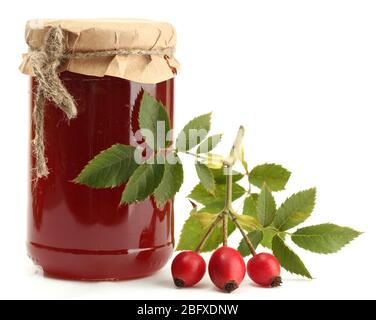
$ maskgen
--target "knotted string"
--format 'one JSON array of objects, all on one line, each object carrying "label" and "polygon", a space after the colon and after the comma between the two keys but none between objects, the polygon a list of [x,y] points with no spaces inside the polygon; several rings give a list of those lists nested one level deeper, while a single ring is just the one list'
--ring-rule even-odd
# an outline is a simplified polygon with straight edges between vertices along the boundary
[{"label": "knotted string", "polygon": [[46,98],[51,101],[64,112],[68,119],[74,119],[77,115],[77,108],[74,100],[63,84],[59,77],[58,70],[62,62],[65,49],[64,37],[62,29],[58,27],[51,27],[46,36],[43,46],[40,50],[33,50],[29,52],[30,61],[33,71],[38,83],[37,88],[33,113],[33,119],[35,127],[34,138],[32,143],[36,161],[36,175],[37,179],[48,176],[49,172],[47,164],[47,160],[45,155],[44,132],[44,111]]}]

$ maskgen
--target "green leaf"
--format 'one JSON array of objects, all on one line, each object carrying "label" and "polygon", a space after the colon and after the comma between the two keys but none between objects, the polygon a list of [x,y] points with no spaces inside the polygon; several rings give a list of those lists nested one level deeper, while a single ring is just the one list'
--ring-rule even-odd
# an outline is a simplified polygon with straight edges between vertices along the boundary
[{"label": "green leaf", "polygon": [[162,179],[164,172],[165,166],[162,164],[153,164],[145,163],[137,168],[129,180],[122,195],[121,204],[129,204],[140,201],[145,199],[152,194],[159,185]]},{"label": "green leaf", "polygon": [[281,231],[285,231],[290,229],[302,223],[309,218],[313,210],[315,205],[316,193],[316,189],[312,188],[295,194],[286,200],[277,211],[276,215],[275,224],[276,228]]},{"label": "green leaf", "polygon": [[191,216],[194,216],[200,222],[203,229],[209,228],[213,222],[217,219],[218,215],[219,214],[213,214],[205,212],[195,212],[197,213],[192,213]]},{"label": "green leaf", "polygon": [[203,153],[207,153],[211,151],[219,144],[221,140],[223,135],[221,134],[217,134],[209,137],[204,141],[201,143],[197,149],[197,154]]},{"label": "green leaf", "polygon": [[[211,169],[212,172],[216,183],[219,184],[226,184],[226,181],[225,168],[222,168],[218,169]],[[244,177],[243,174],[240,173],[234,170],[232,172],[233,176],[232,177],[233,183],[234,183],[240,180]]]},{"label": "green leaf", "polygon": [[294,233],[291,237],[293,242],[303,249],[316,253],[324,254],[328,254],[335,253],[339,251],[353,240],[358,237],[361,233],[352,229],[346,227],[342,227],[332,224],[322,224],[320,225],[312,226],[300,229]]},{"label": "green leaf", "polygon": [[209,193],[214,194],[215,192],[215,182],[213,174],[211,170],[204,164],[197,162],[195,165],[196,171],[201,183]]},{"label": "green leaf", "polygon": [[206,156],[206,159],[204,160],[204,164],[208,166],[211,169],[219,169],[223,168],[225,159],[224,158],[223,156],[210,153],[209,152]]},{"label": "green leaf", "polygon": [[272,249],[272,244],[273,238],[277,235],[283,240],[285,240],[286,236],[286,234],[284,233],[279,233],[276,231],[272,229],[268,229],[268,228],[263,230],[263,239],[261,243],[262,246],[269,249]]},{"label": "green leaf", "polygon": [[222,212],[224,208],[224,204],[221,202],[215,202],[213,203],[212,203],[203,207],[202,209],[198,210],[198,212],[205,212],[209,213],[214,214]]},{"label": "green leaf", "polygon": [[146,142],[152,149],[157,150],[161,148],[166,148],[170,143],[166,140],[166,136],[170,129],[170,122],[169,117],[166,111],[164,106],[148,93],[145,90],[142,98],[139,115],[139,126],[144,137]]},{"label": "green leaf", "polygon": [[75,183],[86,185],[93,188],[110,188],[118,186],[125,183],[138,166],[134,158],[135,148],[131,146],[119,144],[116,144],[101,152],[91,160],[74,180]]},{"label": "green leaf", "polygon": [[307,278],[312,279],[312,277],[302,261],[297,254],[292,251],[284,242],[279,236],[275,236],[272,243],[273,253],[280,263],[283,268],[288,271],[292,273],[300,275]]},{"label": "green leaf", "polygon": [[[214,194],[209,193],[201,183],[196,185],[188,197],[190,199],[200,203],[206,206],[211,205],[222,205],[222,209],[225,203],[226,189],[226,185],[216,185]],[[244,195],[246,189],[235,183],[233,185],[233,199],[234,201]]]},{"label": "green leaf", "polygon": [[273,164],[264,164],[256,167],[251,171],[249,175],[249,179],[250,183],[260,188],[261,189],[266,182],[271,191],[279,191],[284,190],[287,183],[291,175],[291,173],[286,169],[279,165]]},{"label": "green leaf", "polygon": [[205,234],[205,229],[199,220],[196,215],[191,215],[185,222],[183,228],[181,232],[180,239],[176,250],[180,251],[185,250],[195,250],[204,236]]},{"label": "green leaf", "polygon": [[243,126],[240,126],[236,137],[231,150],[229,160],[228,158],[228,162],[233,164],[237,161],[243,161],[244,154],[243,151],[243,140],[245,132],[245,130]]},{"label": "green leaf", "polygon": [[183,182],[184,176],[183,167],[181,163],[177,157],[178,161],[174,164],[166,163],[165,165],[163,177],[160,184],[154,192],[155,199],[158,207],[161,208],[165,205],[168,200],[172,199],[179,190]]},{"label": "green leaf", "polygon": [[268,186],[264,185],[259,196],[259,198],[257,204],[257,215],[259,220],[264,227],[266,227],[272,224],[274,220],[276,212],[276,204],[273,196],[270,190],[269,190]]},{"label": "green leaf", "polygon": [[[195,250],[204,236],[208,230],[209,226],[204,227],[202,222],[198,216],[198,215],[194,214],[189,217],[186,221],[183,227],[180,238],[177,248],[178,251],[187,250]],[[214,250],[221,244],[223,240],[223,235],[222,226],[220,223],[215,229],[203,248],[202,252],[209,252]],[[228,226],[228,231],[229,235],[235,230],[235,226],[230,220]],[[217,215],[211,215],[215,218]]]},{"label": "green leaf", "polygon": [[188,123],[179,134],[176,141],[176,146],[178,151],[187,151],[191,149],[201,143],[207,136],[211,126],[211,113],[208,113],[195,118]]},{"label": "green leaf", "polygon": [[254,193],[250,195],[245,199],[245,200],[243,208],[243,215],[246,215],[254,217],[258,219],[257,208],[257,204],[259,196],[258,194]]},{"label": "green leaf", "polygon": [[[257,249],[263,238],[263,234],[262,232],[258,230],[255,230],[247,234],[248,239],[250,240],[254,248]],[[242,239],[237,249],[243,257],[249,256],[251,253],[251,252],[245,240],[246,239]]]},{"label": "green leaf", "polygon": [[244,230],[249,232],[263,228],[262,227],[262,226],[258,221],[257,219],[251,216],[243,215],[236,215],[238,221],[241,226]]}]

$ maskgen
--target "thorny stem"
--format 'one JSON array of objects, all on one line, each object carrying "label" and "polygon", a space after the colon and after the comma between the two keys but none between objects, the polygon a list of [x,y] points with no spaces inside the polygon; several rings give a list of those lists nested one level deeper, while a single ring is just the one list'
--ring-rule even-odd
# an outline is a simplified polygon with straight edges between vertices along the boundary
[{"label": "thorny stem", "polygon": [[247,236],[246,232],[244,230],[239,223],[237,218],[230,210],[229,214],[232,220],[241,233],[248,246],[250,250],[252,255],[255,256],[257,255],[256,251],[253,245]]},{"label": "thorny stem", "polygon": [[209,238],[214,230],[221,221],[222,221],[223,217],[223,213],[220,213],[217,217],[215,221],[212,223],[207,232],[195,250],[195,252],[200,253]]}]

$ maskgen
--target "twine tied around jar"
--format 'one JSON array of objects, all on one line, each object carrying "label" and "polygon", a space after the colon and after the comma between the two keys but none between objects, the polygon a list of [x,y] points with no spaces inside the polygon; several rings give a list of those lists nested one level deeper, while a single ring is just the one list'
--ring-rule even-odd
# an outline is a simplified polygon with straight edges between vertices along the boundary
[{"label": "twine tied around jar", "polygon": [[61,27],[57,26],[52,26],[47,33],[43,44],[41,48],[29,48],[28,55],[33,72],[37,82],[37,87],[32,117],[35,128],[32,144],[36,162],[35,167],[36,174],[36,179],[47,177],[49,174],[45,152],[44,133],[44,120],[45,104],[46,100],[50,100],[60,109],[61,109],[69,120],[73,119],[77,117],[77,109],[75,101],[62,82],[59,77],[59,68],[66,59],[78,59],[124,55],[168,56],[172,56],[174,52],[174,48],[157,49],[122,49],[98,51],[86,52],[67,52],[65,44],[64,33]]}]

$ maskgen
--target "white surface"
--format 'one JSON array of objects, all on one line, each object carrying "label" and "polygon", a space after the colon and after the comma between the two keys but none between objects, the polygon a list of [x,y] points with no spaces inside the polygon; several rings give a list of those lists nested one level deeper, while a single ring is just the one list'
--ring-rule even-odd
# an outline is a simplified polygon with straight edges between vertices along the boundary
[{"label": "white surface", "polygon": [[[2,73],[0,77],[2,115],[0,119],[1,155],[0,159],[1,177],[0,189],[1,209],[0,231],[1,275],[0,298],[109,298],[130,299],[137,298],[218,299],[343,298],[375,298],[374,254],[376,216],[375,209],[376,154],[375,150],[376,64],[376,3],[372,1],[319,0],[315,1],[185,1],[164,0],[152,1],[136,0],[79,2],[66,0],[59,8],[39,0],[27,1],[13,0],[0,10],[1,67]],[[222,294],[213,289],[207,278],[198,288],[186,290],[174,290],[170,281],[168,267],[152,277],[146,279],[116,283],[80,283],[46,279],[37,274],[25,255],[25,243],[28,117],[28,79],[17,71],[21,53],[27,50],[22,37],[26,19],[46,17],[109,17],[113,16],[138,17],[167,20],[175,24],[178,32],[178,57],[182,65],[176,88],[176,127],[181,128],[187,120],[206,111],[214,111],[214,130],[227,134],[223,145],[228,147],[239,124],[243,124],[247,127],[246,146],[250,163],[275,162],[282,164],[294,172],[287,191],[281,197],[304,188],[318,186],[318,204],[310,224],[329,221],[341,225],[348,225],[366,233],[338,255],[320,256],[297,250],[315,277],[314,281],[301,280],[295,276],[285,275],[285,286],[276,290],[268,290],[251,287],[249,280],[245,281],[241,289],[231,295]],[[189,177],[176,202],[176,236],[189,212],[185,196],[196,181]],[[221,45],[226,37],[226,46]]]}]

